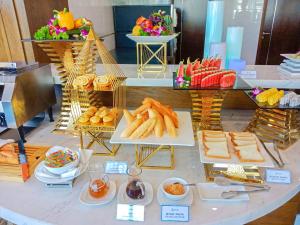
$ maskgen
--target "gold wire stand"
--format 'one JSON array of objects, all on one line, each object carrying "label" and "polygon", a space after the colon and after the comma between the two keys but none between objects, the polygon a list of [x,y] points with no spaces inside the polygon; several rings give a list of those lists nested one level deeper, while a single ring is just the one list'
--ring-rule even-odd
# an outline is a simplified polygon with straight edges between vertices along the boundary
[{"label": "gold wire stand", "polygon": [[[80,130],[80,143],[81,149],[92,149],[90,148],[96,144],[98,144],[101,148],[101,150],[99,151],[94,150],[94,151],[93,155],[100,156],[115,156],[119,149],[121,145],[110,145],[109,140],[110,142],[111,135],[110,137],[109,133],[93,131],[89,129],[89,130],[86,131]],[[83,135],[87,135],[90,139],[91,140],[87,143],[89,144],[84,145]]]},{"label": "gold wire stand", "polygon": [[267,142],[271,142],[275,141],[280,149],[286,149],[300,138],[300,131],[299,112],[298,110],[288,109],[284,110],[278,109],[257,109],[253,118],[246,129],[249,131],[253,132],[263,141]]},{"label": "gold wire stand", "polygon": [[224,99],[227,91],[215,90],[190,90],[189,92],[191,97],[192,103],[192,119],[194,131],[206,129],[213,130],[223,130],[221,122],[221,112]]},{"label": "gold wire stand", "polygon": [[[154,74],[161,73],[165,73],[167,68],[167,45],[166,41],[161,43],[136,43],[137,57],[137,72],[141,74],[142,73],[150,73]],[[159,48],[156,50],[151,49],[152,45],[153,46],[157,46]],[[150,61],[154,61],[159,64],[152,64],[150,63],[154,63]]]},{"label": "gold wire stand", "polygon": [[[174,146],[158,145],[160,146],[154,145],[137,145],[135,146],[135,150],[136,156],[135,154],[136,162],[136,166],[141,168],[150,169],[166,169],[164,170],[170,169],[174,169],[175,167],[175,161]],[[168,152],[170,157],[170,164],[166,166],[164,165],[150,165],[146,163],[148,162],[149,164],[149,160],[155,155],[160,152],[164,152],[164,151]]]},{"label": "gold wire stand", "polygon": [[264,180],[262,174],[261,176],[262,172],[257,166],[243,166],[239,165],[225,164],[216,163],[214,164],[204,164],[204,168],[207,182],[213,182],[215,177],[218,176],[223,176],[228,178],[234,180],[241,182],[256,183],[264,183]]}]

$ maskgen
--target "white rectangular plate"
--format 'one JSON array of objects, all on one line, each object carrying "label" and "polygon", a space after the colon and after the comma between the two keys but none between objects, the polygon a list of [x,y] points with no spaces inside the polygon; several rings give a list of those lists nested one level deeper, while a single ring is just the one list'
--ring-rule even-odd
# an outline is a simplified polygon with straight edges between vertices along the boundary
[{"label": "white rectangular plate", "polygon": [[249,201],[249,196],[247,193],[236,196],[235,198],[227,199],[222,198],[221,194],[225,191],[244,191],[245,189],[245,187],[241,186],[218,186],[217,184],[213,183],[198,183],[197,185],[197,189],[201,200],[208,201],[215,201],[234,202]]},{"label": "white rectangular plate", "polygon": [[256,139],[260,152],[265,160],[264,162],[240,162],[239,158],[237,156],[234,151],[233,145],[229,136],[228,132],[225,132],[227,139],[229,154],[230,152],[231,158],[229,159],[223,159],[207,157],[205,154],[203,145],[202,140],[202,131],[198,131],[197,135],[198,135],[199,146],[200,160],[203,163],[218,163],[233,164],[237,164],[245,166],[251,166],[255,165],[261,167],[274,167],[273,161],[272,160],[257,137],[256,138]]},{"label": "white rectangular plate", "polygon": [[162,36],[135,36],[131,34],[127,34],[126,36],[130,39],[138,43],[166,43],[175,38],[179,35],[177,34],[168,35]]},{"label": "white rectangular plate", "polygon": [[193,131],[191,117],[189,112],[177,112],[179,123],[179,127],[177,130],[177,137],[174,138],[169,136],[165,129],[164,134],[161,138],[157,137],[156,138],[154,134],[152,134],[146,138],[142,139],[134,139],[124,138],[120,137],[120,136],[123,131],[127,126],[126,120],[124,116],[122,118],[118,125],[116,130],[112,136],[110,142],[110,143],[115,144],[134,144],[157,145],[161,145],[184,146],[194,146],[195,144]]}]

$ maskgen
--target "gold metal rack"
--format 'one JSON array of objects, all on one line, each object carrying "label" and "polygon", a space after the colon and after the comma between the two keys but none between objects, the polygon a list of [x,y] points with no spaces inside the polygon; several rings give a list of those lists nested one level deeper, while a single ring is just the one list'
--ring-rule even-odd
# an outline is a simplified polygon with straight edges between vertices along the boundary
[{"label": "gold metal rack", "polygon": [[225,97],[228,91],[214,90],[190,90],[189,92],[191,97],[192,103],[192,119],[194,131],[205,129],[214,130],[223,130],[221,122],[221,115],[222,105]]},{"label": "gold metal rack", "polygon": [[300,122],[298,118],[299,110],[289,109],[284,110],[278,109],[257,109],[254,116],[252,120],[248,125],[247,130],[253,132],[263,141],[267,142],[271,142],[275,141],[280,149],[286,149],[300,138]]},{"label": "gold metal rack", "polygon": [[[158,43],[138,43],[140,42],[136,43],[137,57],[137,69],[138,73],[162,73],[166,72],[167,66],[167,44],[166,42]],[[156,50],[151,49],[152,45],[159,48]],[[159,64],[152,64],[150,63],[154,60],[154,61]]]},{"label": "gold metal rack", "polygon": [[[139,167],[147,169],[174,169],[175,167],[175,161],[174,146],[164,145],[136,145],[135,148],[136,165]],[[168,165],[151,165],[150,162],[151,158],[152,158],[156,155],[162,152],[167,152],[168,155],[169,153],[170,160],[170,164]]]}]

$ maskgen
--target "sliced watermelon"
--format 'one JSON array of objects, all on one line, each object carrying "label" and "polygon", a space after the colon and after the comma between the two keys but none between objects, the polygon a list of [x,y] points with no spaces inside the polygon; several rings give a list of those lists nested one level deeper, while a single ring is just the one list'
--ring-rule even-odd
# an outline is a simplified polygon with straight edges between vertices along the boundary
[{"label": "sliced watermelon", "polygon": [[183,77],[184,75],[184,65],[185,64],[181,63],[180,62],[177,74],[177,77]]},{"label": "sliced watermelon", "polygon": [[201,87],[203,88],[212,86],[219,85],[221,77],[222,77],[222,72],[216,72],[218,73],[214,73],[207,76],[202,79],[201,83]]},{"label": "sliced watermelon", "polygon": [[186,72],[186,76],[191,76],[193,73],[193,64],[191,63],[187,65]]},{"label": "sliced watermelon", "polygon": [[221,79],[220,80],[220,86],[224,88],[229,87],[235,86],[234,85],[236,78],[236,74],[234,73],[231,73],[223,75]]},{"label": "sliced watermelon", "polygon": [[193,64],[193,71],[196,70],[198,70],[201,66],[201,64],[199,60],[196,60]]},{"label": "sliced watermelon", "polygon": [[204,68],[201,68],[197,70],[195,70],[194,69],[193,74],[197,74],[205,71],[210,71],[217,70],[217,68],[215,67],[208,67]]}]

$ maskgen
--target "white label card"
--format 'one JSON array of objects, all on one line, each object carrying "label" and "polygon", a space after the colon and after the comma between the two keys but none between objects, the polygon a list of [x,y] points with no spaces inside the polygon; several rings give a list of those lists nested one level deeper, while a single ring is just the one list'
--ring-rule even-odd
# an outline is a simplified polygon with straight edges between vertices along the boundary
[{"label": "white label card", "polygon": [[144,206],[142,205],[134,205],[122,204],[118,204],[117,207],[117,218],[118,220],[135,221],[144,221]]},{"label": "white label card", "polygon": [[291,182],[291,172],[288,170],[270,169],[266,169],[266,181],[272,183],[277,183],[290,184]]},{"label": "white label card", "polygon": [[180,222],[188,222],[189,220],[189,206],[181,206],[163,205],[165,206],[161,206],[161,221],[165,221]]},{"label": "white label card", "polygon": [[128,167],[128,163],[123,161],[107,161],[105,165],[105,173],[114,174],[126,174],[127,169]]}]

